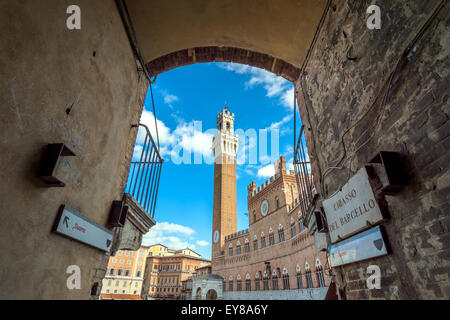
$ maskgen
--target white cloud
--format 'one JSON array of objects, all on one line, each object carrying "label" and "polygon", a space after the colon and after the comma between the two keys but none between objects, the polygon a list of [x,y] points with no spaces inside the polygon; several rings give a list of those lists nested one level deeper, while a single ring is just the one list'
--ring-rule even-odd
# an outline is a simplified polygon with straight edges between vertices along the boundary
[{"label": "white cloud", "polygon": [[290,158],[290,159],[286,161],[286,169],[289,170],[294,170],[293,159],[294,158]]},{"label": "white cloud", "polygon": [[239,74],[242,74],[249,73],[251,70],[253,68],[247,65],[234,63],[218,63],[218,66],[229,71],[232,71]]},{"label": "white cloud", "polygon": [[150,245],[159,243],[164,245],[172,249],[176,249],[177,250],[189,247],[189,248],[194,249],[196,245],[188,240],[193,237],[191,237],[195,232],[191,227],[184,226],[177,224],[165,222],[160,222],[155,225],[148,233],[143,236],[143,245]]},{"label": "white cloud", "polygon": [[259,85],[265,89],[267,97],[277,97],[279,100],[279,104],[287,108],[292,109],[293,107],[294,91],[292,83],[283,78],[263,69],[234,63],[218,63],[218,66],[223,69],[240,74],[247,74],[251,76],[249,80],[246,83],[246,87],[249,88]]},{"label": "white cloud", "polygon": [[150,231],[150,232],[157,233],[161,233],[170,234],[177,233],[187,235],[191,235],[195,233],[195,231],[191,228],[184,226],[172,223],[164,222],[160,222],[155,225]]},{"label": "white cloud", "polygon": [[272,123],[269,127],[265,128],[265,130],[269,130],[280,129],[281,126],[291,120],[294,117],[292,116],[294,115],[290,114],[286,116],[281,120],[277,122]]},{"label": "white cloud", "polygon": [[[179,152],[180,146],[183,150],[183,152],[202,154],[204,158],[212,158],[212,150],[211,152],[212,139],[216,130],[211,130],[203,131],[202,125],[202,121],[195,121],[186,122],[181,119],[173,132],[165,123],[158,119],[157,120],[157,125],[160,144],[160,152],[162,156],[170,154],[172,157]],[[144,110],[141,117],[140,123],[145,124],[148,128],[156,144],[157,143],[157,139],[155,127],[155,118],[152,112],[147,110]],[[144,128],[140,127],[137,138],[133,158],[135,160],[139,158],[142,151],[142,146],[145,141],[146,131]]]},{"label": "white cloud", "polygon": [[292,110],[294,106],[294,89],[292,86],[292,88],[283,92],[281,96],[281,101],[284,106]]},{"label": "white cloud", "polygon": [[174,102],[180,101],[178,100],[180,99],[176,96],[172,94],[163,94],[164,101],[165,103],[170,105],[171,104]]},{"label": "white cloud", "polygon": [[[170,130],[161,120],[157,119],[157,125],[159,140],[161,145],[174,143],[174,138],[171,134]],[[157,144],[157,137],[155,127],[155,118],[152,112],[147,110],[143,110],[141,117],[140,122],[148,127],[151,134]],[[142,145],[145,140],[146,131],[142,126],[139,130],[137,138],[137,143]]]},{"label": "white cloud", "polygon": [[211,244],[207,241],[203,240],[197,240],[196,243],[197,245],[202,246],[208,246]]},{"label": "white cloud", "polygon": [[269,165],[263,167],[259,169],[257,173],[257,177],[261,178],[265,178],[274,176],[275,174],[275,169],[273,164],[269,164]]},{"label": "white cloud", "polygon": [[191,121],[193,122],[185,123],[181,124],[175,129],[174,134],[176,142],[187,151],[200,153],[206,155],[212,155],[211,147],[212,145],[212,139],[214,135],[211,133],[203,132],[201,126],[201,122],[197,121]]}]

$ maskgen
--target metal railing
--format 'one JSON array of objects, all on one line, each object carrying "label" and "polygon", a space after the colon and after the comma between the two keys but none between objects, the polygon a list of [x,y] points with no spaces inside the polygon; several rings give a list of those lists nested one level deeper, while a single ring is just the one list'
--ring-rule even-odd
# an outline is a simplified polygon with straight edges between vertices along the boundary
[{"label": "metal railing", "polygon": [[294,169],[298,187],[299,195],[299,204],[303,214],[307,213],[312,203],[313,197],[313,183],[311,171],[311,164],[308,157],[308,154],[304,132],[304,125],[302,124],[297,141],[297,129],[296,125],[297,111],[297,95],[295,91],[294,98],[294,106],[293,110],[294,114],[294,143],[293,147],[294,151],[293,161]]},{"label": "metal railing", "polygon": [[307,152],[304,135],[304,126],[302,125],[297,143],[294,149],[294,157],[293,161],[296,178],[299,191],[299,196],[301,209],[304,214],[306,214],[312,202],[313,196],[313,184],[311,172],[311,165],[309,160],[308,162]]},{"label": "metal railing", "polygon": [[[160,155],[158,148],[151,135],[150,131],[146,125],[140,123],[140,124],[131,126],[137,128],[142,127],[146,130],[144,142],[142,146],[142,150],[137,158],[140,161],[131,161],[130,172],[125,192],[133,196],[133,197],[152,218],[154,218],[160,178],[163,160]],[[140,145],[135,144],[135,150]]]}]

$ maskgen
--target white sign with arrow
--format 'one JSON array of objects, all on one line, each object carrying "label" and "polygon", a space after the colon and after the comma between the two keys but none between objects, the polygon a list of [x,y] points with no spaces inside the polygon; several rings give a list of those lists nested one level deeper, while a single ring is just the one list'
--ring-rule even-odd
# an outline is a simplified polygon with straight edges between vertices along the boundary
[{"label": "white sign with arrow", "polygon": [[98,224],[88,219],[76,211],[64,205],[60,208],[60,214],[56,222],[54,232],[58,233],[105,251],[109,251],[111,246],[114,234],[113,232]]}]

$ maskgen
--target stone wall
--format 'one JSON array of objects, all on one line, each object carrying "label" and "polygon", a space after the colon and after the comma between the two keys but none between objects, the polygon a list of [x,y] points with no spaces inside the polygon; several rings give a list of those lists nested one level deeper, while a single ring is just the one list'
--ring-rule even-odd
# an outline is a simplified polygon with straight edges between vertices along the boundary
[{"label": "stone wall", "polygon": [[[380,150],[399,152],[404,160],[404,169],[408,176],[408,184],[399,194],[385,197],[391,218],[384,224],[392,251],[391,255],[353,264],[334,270],[341,298],[354,299],[446,299],[450,298],[449,265],[450,180],[449,167],[450,160],[449,94],[449,4],[445,1],[359,1],[332,1],[303,72],[296,84],[299,94],[299,106],[306,133],[317,185],[323,198],[329,197]],[[376,263],[381,269],[381,289],[368,290],[366,286],[366,267]],[[380,30],[366,28],[366,8],[372,4],[380,5],[382,25]]]},{"label": "stone wall", "polygon": [[[104,276],[109,254],[51,232],[60,204],[66,204],[100,225],[106,226],[112,201],[121,199],[125,187],[136,130],[130,127],[139,120],[148,84],[144,76],[138,72],[136,62],[114,1],[76,1],[81,8],[81,30],[69,30],[66,26],[67,8],[73,2],[56,0],[40,1],[0,1],[0,27],[2,31],[0,46],[0,103],[2,110],[0,117],[1,138],[0,142],[1,212],[3,217],[0,226],[0,299],[89,299],[93,283],[98,282],[97,294],[101,288],[101,280]],[[62,161],[59,173],[62,181],[67,185],[63,188],[48,188],[36,175],[47,143],[65,143],[76,155]],[[81,289],[69,290],[65,284],[69,275],[65,272],[69,265],[78,265],[81,271]]]},{"label": "stone wall", "polygon": [[323,287],[321,288],[298,289],[294,290],[282,290],[260,291],[232,291],[234,292],[227,291],[223,293],[223,300],[324,300],[329,287]]}]

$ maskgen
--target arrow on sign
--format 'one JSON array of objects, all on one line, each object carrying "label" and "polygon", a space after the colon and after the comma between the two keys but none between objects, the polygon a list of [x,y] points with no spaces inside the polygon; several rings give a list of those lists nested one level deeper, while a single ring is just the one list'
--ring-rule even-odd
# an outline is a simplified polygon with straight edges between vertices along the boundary
[{"label": "arrow on sign", "polygon": [[66,216],[65,215],[63,222],[64,224],[65,222],[66,228],[70,227],[68,225],[68,220],[70,220],[70,218]]}]

